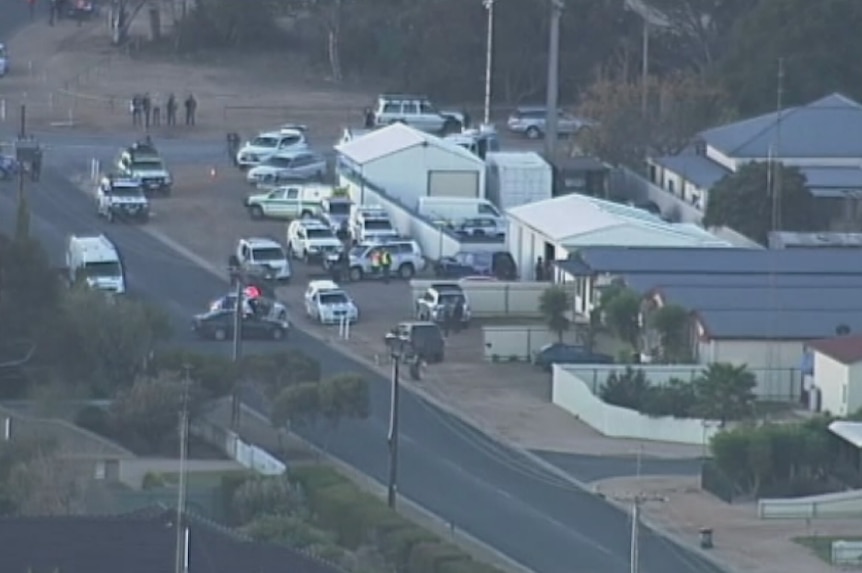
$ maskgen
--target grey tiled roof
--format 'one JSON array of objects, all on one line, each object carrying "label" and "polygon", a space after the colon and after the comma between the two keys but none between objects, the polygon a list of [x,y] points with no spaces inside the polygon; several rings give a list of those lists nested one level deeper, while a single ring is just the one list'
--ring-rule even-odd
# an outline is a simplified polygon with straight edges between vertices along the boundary
[{"label": "grey tiled roof", "polygon": [[709,337],[714,339],[771,340],[809,340],[834,336],[839,325],[846,325],[854,332],[862,332],[862,310],[838,311],[806,310],[792,311],[788,310],[774,311],[730,310],[704,310],[695,314]]},{"label": "grey tiled roof", "polygon": [[862,167],[808,167],[800,170],[806,177],[809,190],[815,197],[832,198],[838,198],[850,196],[862,196]]},{"label": "grey tiled roof", "polygon": [[772,273],[778,274],[862,275],[862,250],[836,248],[768,250],[718,248],[686,248],[585,247],[575,255],[595,273],[623,274],[628,273],[663,274],[703,274],[707,275]]},{"label": "grey tiled roof", "polygon": [[731,172],[727,169],[706,157],[692,152],[677,155],[660,157],[652,159],[653,162],[669,170],[702,189],[709,189]]},{"label": "grey tiled roof", "polygon": [[667,304],[677,305],[692,311],[699,311],[708,309],[719,310],[786,310],[790,311],[805,310],[862,310],[862,299],[859,295],[861,285],[849,287],[813,287],[729,286],[709,286],[680,285],[661,287],[654,290]]},{"label": "grey tiled roof", "polygon": [[765,288],[771,286],[779,288],[821,287],[825,288],[840,287],[853,287],[862,292],[862,275],[818,275],[814,274],[770,275],[765,273],[757,274],[727,274],[723,275],[691,274],[652,274],[633,273],[622,275],[622,279],[629,288],[644,294],[653,289],[670,286],[711,287],[732,287]]},{"label": "grey tiled roof", "polygon": [[[862,157],[862,105],[838,93],[834,93],[807,105],[786,109],[781,112],[781,131],[780,146],[775,152],[780,157],[816,158],[839,157]],[[779,116],[778,112],[774,112],[701,132],[700,137],[710,146],[731,157],[738,158],[766,158],[778,139],[776,132]]]}]

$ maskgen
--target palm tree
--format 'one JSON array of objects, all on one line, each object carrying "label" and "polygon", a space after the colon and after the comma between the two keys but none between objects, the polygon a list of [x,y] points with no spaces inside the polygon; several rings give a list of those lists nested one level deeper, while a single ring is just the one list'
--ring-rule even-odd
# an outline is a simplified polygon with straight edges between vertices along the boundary
[{"label": "palm tree", "polygon": [[708,366],[694,382],[697,396],[696,412],[705,419],[718,420],[724,426],[727,421],[742,419],[751,415],[756,397],[754,390],[757,384],[755,375],[744,365],[739,366],[727,363],[713,363]]},{"label": "palm tree", "polygon": [[558,286],[551,286],[541,293],[539,304],[539,310],[543,316],[549,329],[557,334],[558,340],[562,344],[564,333],[571,327],[571,322],[567,314],[572,308],[572,298],[569,292],[562,287]]}]

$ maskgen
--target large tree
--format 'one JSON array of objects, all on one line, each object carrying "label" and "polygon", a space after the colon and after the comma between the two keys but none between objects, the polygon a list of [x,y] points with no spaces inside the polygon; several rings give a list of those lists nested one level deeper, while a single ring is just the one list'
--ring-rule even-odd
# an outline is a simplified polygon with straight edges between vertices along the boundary
[{"label": "large tree", "polygon": [[858,56],[862,49],[862,36],[858,32],[858,24],[862,19],[862,3],[857,0],[821,0],[814,2],[803,0],[757,1],[746,17],[738,21],[728,41],[728,51],[721,63],[721,74],[729,92],[734,94],[740,112],[746,115],[772,111],[776,107],[778,82],[777,75],[779,58],[783,58],[785,67],[783,93],[783,101],[787,105],[806,103],[834,91],[839,91],[853,97],[862,97],[862,84],[858,81],[862,71]]},{"label": "large tree", "polygon": [[793,231],[820,231],[820,222],[816,215],[815,200],[808,191],[805,177],[798,168],[762,162],[753,162],[742,166],[737,172],[722,179],[710,190],[703,223],[707,227],[727,226],[762,244],[767,244],[769,232],[775,229],[773,196],[769,187],[779,189],[781,219],[780,230]]}]

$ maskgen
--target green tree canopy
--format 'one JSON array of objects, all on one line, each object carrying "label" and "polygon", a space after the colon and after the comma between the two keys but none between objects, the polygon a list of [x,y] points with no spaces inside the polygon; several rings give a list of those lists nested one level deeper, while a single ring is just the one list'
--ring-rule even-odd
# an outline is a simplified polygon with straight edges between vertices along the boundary
[{"label": "green tree canopy", "polygon": [[557,334],[558,341],[562,342],[564,333],[570,328],[571,324],[568,314],[573,308],[572,301],[572,297],[569,291],[562,286],[550,286],[541,293],[539,301],[539,310],[544,318],[549,330]]},{"label": "green tree canopy", "polygon": [[697,413],[704,418],[719,421],[723,424],[730,420],[742,419],[752,414],[756,397],[754,390],[757,384],[755,375],[743,365],[738,366],[726,363],[712,363],[706,369],[695,381],[696,392],[698,396]]},{"label": "green tree canopy", "polygon": [[[710,190],[703,223],[707,227],[727,226],[764,245],[768,242],[768,234],[773,228],[773,202],[770,190],[770,165],[765,162],[753,162],[744,165],[735,173],[725,177]],[[808,190],[805,177],[798,168],[772,164],[773,177],[780,182],[781,230],[790,231],[814,231],[821,228],[814,199]]]},{"label": "green tree canopy", "polygon": [[691,321],[689,311],[676,305],[665,305],[650,314],[649,318],[650,326],[658,332],[660,340],[660,358],[663,363],[683,363],[691,361],[692,356],[691,339]]}]

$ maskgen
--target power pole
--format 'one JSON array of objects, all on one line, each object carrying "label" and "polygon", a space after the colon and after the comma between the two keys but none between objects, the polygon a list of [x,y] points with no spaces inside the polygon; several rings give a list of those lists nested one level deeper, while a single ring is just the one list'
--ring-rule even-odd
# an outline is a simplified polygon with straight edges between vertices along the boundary
[{"label": "power pole", "polygon": [[24,168],[25,160],[29,159],[26,155],[26,140],[27,136],[26,125],[26,105],[21,105],[20,110],[20,128],[18,136],[18,144],[16,147],[16,160],[18,164],[19,175],[18,180],[17,210],[16,217],[16,228],[15,235],[18,240],[26,240],[29,236],[29,229],[30,217],[26,186],[25,185],[25,172]]},{"label": "power pole", "polygon": [[494,26],[494,10],[495,0],[484,0],[484,5],[487,10],[487,27],[486,50],[485,90],[484,99],[484,124],[489,126],[490,122],[491,93],[492,87],[493,40]]},{"label": "power pole", "polygon": [[[241,271],[237,273],[236,280],[235,294],[236,300],[234,314],[233,341],[233,352],[232,359],[235,365],[237,374],[239,373],[239,365],[242,355],[242,330],[243,308],[243,296],[244,278]],[[239,427],[241,410],[240,389],[240,381],[236,380],[233,386],[231,398],[231,429],[236,432]]]},{"label": "power pole", "polygon": [[560,27],[560,21],[564,5],[562,0],[550,0],[551,15],[550,20],[549,47],[546,109],[545,150],[546,156],[550,159],[555,158],[558,141],[558,94]]},{"label": "power pole", "polygon": [[399,419],[400,395],[400,362],[402,357],[402,353],[400,349],[393,349],[392,356],[393,362],[391,388],[390,420],[388,437],[389,459],[389,470],[387,503],[390,508],[394,508],[396,503],[397,491],[398,459]]},{"label": "power pole", "polygon": [[648,95],[649,61],[650,31],[650,23],[648,17],[643,17],[644,23],[642,44],[642,68],[641,91],[641,108],[642,116],[646,117],[647,113]]},{"label": "power pole", "polygon": [[639,496],[635,496],[632,509],[632,524],[630,550],[630,573],[638,573],[639,569],[639,535],[640,509],[640,500]]},{"label": "power pole", "polygon": [[179,476],[176,521],[176,550],[175,573],[188,573],[186,530],[184,516],[186,503],[187,487],[186,462],[187,454],[189,423],[189,407],[188,403],[190,382],[188,365],[184,366],[185,373],[183,383],[183,391],[179,416]]},{"label": "power pole", "polygon": [[783,226],[782,215],[782,164],[780,159],[781,151],[781,146],[783,111],[784,67],[784,58],[778,58],[777,84],[776,105],[776,119],[774,151],[774,159],[769,165],[770,169],[774,169],[772,180],[772,226],[774,231],[781,231]]}]

